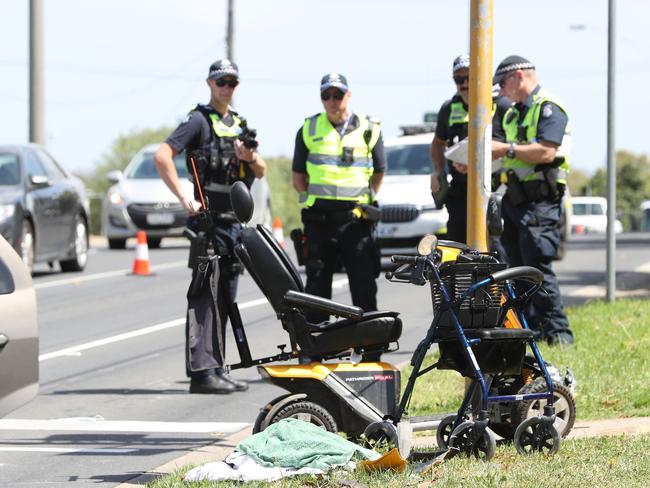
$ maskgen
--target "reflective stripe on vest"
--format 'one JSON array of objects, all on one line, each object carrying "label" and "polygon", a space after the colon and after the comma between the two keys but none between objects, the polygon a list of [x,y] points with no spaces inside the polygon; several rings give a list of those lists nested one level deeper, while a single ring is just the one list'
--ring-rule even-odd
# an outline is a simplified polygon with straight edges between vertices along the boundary
[{"label": "reflective stripe on vest", "polygon": [[[310,207],[319,198],[333,200],[356,201],[360,203],[370,203],[369,181],[373,173],[372,150],[378,141],[380,133],[379,122],[369,119],[366,115],[355,113],[359,120],[359,127],[341,137],[328,119],[325,113],[321,113],[305,120],[302,131],[302,136],[308,152],[306,167],[309,180],[306,199],[303,204]],[[344,161],[342,148],[352,148],[352,162]],[[363,136],[367,131],[371,137],[367,143]]]},{"label": "reflective stripe on vest", "polygon": [[468,111],[466,110],[462,101],[458,101],[451,103],[449,116],[448,123],[449,127],[459,124],[468,124],[469,117],[468,115]]},{"label": "reflective stripe on vest", "polygon": [[[541,87],[533,97],[533,102],[524,117],[523,121],[519,124],[519,113],[513,104],[503,117],[503,127],[507,143],[528,144],[537,142],[537,132],[541,109],[542,105],[546,102],[552,102],[568,115],[567,111],[562,103],[554,96]],[[544,174],[540,171],[535,171],[537,165],[525,162],[518,159],[505,156],[502,163],[502,168],[506,170],[511,169],[516,173],[520,181],[544,180]],[[569,170],[569,153],[571,141],[570,128],[567,122],[561,146],[557,149],[556,158],[563,160],[559,166],[558,182],[566,184],[566,177]],[[526,131],[524,140],[519,139],[519,126],[524,127]]]}]

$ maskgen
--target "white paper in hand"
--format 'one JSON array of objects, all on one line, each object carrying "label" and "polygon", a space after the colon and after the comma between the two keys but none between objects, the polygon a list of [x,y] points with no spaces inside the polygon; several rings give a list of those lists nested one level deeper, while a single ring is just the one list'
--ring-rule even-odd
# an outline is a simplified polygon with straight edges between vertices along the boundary
[{"label": "white paper in hand", "polygon": [[447,159],[452,161],[456,163],[467,165],[468,159],[468,139],[466,138],[451,146],[446,150],[444,154]]}]

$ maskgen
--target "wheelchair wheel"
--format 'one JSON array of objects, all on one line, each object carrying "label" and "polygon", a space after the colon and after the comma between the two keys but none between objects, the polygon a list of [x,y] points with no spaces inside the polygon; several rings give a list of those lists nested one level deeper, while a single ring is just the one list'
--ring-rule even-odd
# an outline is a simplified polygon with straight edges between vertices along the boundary
[{"label": "wheelchair wheel", "polygon": [[496,441],[494,435],[490,430],[486,428],[481,437],[475,442],[472,441],[473,433],[475,426],[475,422],[471,421],[465,421],[458,426],[451,434],[449,438],[449,447],[458,449],[463,454],[487,461],[493,457],[496,449]]},{"label": "wheelchair wheel", "polygon": [[338,427],[333,417],[325,408],[318,404],[308,401],[299,401],[289,404],[278,411],[269,422],[269,425],[277,422],[283,419],[292,418],[309,422],[326,430],[334,433],[338,432]]},{"label": "wheelchair wheel", "polygon": [[549,425],[543,422],[540,417],[534,417],[526,420],[517,427],[514,438],[514,442],[517,452],[521,454],[530,454],[534,452],[540,452],[549,455],[553,455],[559,450],[560,442],[560,435],[554,425]]},{"label": "wheelchair wheel", "polygon": [[[568,435],[574,424],[576,416],[576,410],[575,401],[569,389],[563,385],[554,382],[554,403],[556,418],[554,426],[563,439]],[[538,417],[542,413],[547,400],[528,400],[520,402],[514,402],[512,406],[512,425],[515,427],[519,425],[524,421],[531,418]],[[542,393],[548,390],[544,378],[538,378],[530,384],[524,386],[519,390],[518,394]]]},{"label": "wheelchair wheel", "polygon": [[436,430],[436,437],[437,443],[440,449],[445,449],[449,447],[449,439],[452,433],[452,428],[454,423],[456,419],[456,415],[448,415],[442,419]]}]

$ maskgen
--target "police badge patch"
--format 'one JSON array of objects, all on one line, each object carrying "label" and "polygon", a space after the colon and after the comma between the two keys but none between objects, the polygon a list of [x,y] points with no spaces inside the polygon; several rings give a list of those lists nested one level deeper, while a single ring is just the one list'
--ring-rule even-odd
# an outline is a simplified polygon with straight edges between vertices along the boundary
[{"label": "police badge patch", "polygon": [[552,114],[553,113],[551,104],[546,104],[542,109],[542,114],[541,112],[542,117],[547,118],[551,116]]}]

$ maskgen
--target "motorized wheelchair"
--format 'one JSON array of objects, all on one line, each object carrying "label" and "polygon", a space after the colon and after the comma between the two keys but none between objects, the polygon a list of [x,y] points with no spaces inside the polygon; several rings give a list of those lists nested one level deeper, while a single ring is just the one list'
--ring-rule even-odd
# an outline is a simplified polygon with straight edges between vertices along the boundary
[{"label": "motorized wheelchair", "polygon": [[[505,265],[491,262],[488,256],[476,253],[476,262],[466,262],[471,269],[479,269],[485,274],[478,279],[475,274],[463,285],[455,281],[451,296],[447,289],[451,282],[439,270],[444,253],[437,250],[434,235],[427,241],[429,249],[419,249],[421,256],[394,256],[392,261],[402,265],[387,278],[419,285],[431,284],[434,309],[434,320],[410,360],[414,369],[400,398],[400,371],[386,362],[366,362],[364,357],[395,350],[403,327],[398,313],[390,311],[364,312],[359,308],[305,293],[301,278],[292,261],[265,227],[243,227],[235,253],[269,301],[289,336],[290,350],[281,344],[279,354],[258,359],[252,358],[242,321],[234,304],[230,314],[241,362],[229,366],[234,369],[256,366],[262,378],[289,391],[262,407],[254,426],[255,433],[284,418],[293,417],[308,420],[334,432],[345,432],[349,437],[384,438],[397,444],[400,424],[409,423],[406,414],[416,379],[436,367],[454,369],[472,380],[458,413],[441,421],[438,439],[442,447],[489,459],[494,454],[495,438],[490,428],[489,405],[498,402],[546,401],[543,414],[522,421],[515,429],[514,439],[518,450],[525,452],[533,450],[555,452],[559,446],[560,433],[555,426],[553,382],[522,316],[523,328],[503,328],[508,309],[525,301],[541,285],[540,271],[527,267],[504,269]],[[527,344],[531,345],[535,367],[544,379],[546,388],[541,392],[490,395],[490,379],[500,374],[504,377],[521,374]],[[253,213],[252,201],[245,185],[234,184],[231,193],[231,200],[238,219],[245,224]],[[320,310],[336,317],[333,321],[317,324],[306,322],[306,310]],[[441,353],[440,360],[433,366],[421,369],[426,353],[436,343]],[[534,286],[518,298],[511,280],[532,280]],[[298,360],[296,364],[268,365],[272,362]],[[456,255],[469,254],[459,247]],[[505,291],[506,303],[500,303]]]}]

